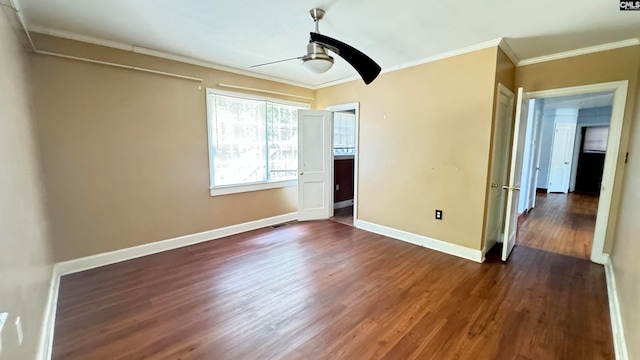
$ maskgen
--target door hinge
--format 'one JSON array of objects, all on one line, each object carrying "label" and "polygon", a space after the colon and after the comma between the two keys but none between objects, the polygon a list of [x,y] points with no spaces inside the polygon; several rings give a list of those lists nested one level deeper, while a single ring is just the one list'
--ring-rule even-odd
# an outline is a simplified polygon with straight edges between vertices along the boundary
[{"label": "door hinge", "polygon": [[629,163],[628,162],[629,154],[627,151],[625,158],[625,164]]}]

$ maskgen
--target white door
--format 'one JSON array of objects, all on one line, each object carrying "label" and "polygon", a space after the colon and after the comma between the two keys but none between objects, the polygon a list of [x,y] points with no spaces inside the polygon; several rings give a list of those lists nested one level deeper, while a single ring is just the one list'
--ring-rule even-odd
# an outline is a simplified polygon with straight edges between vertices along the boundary
[{"label": "white door", "polygon": [[332,116],[330,111],[298,110],[298,217],[300,221],[308,220],[327,219],[331,216],[332,206],[332,181],[333,177],[332,156]]},{"label": "white door", "polygon": [[537,190],[537,182],[539,173],[540,163],[540,145],[542,125],[542,111],[537,109],[534,113],[535,123],[534,127],[533,146],[532,150],[533,152],[533,156],[531,176],[530,183],[528,205],[528,209],[533,209],[535,205]]},{"label": "white door", "polygon": [[570,185],[572,162],[576,128],[576,124],[570,123],[557,123],[555,125],[550,165],[549,176],[548,192],[552,192],[567,193]]},{"label": "white door", "polygon": [[520,186],[525,138],[529,99],[524,93],[523,88],[519,88],[518,91],[513,134],[508,185],[502,187],[507,193],[507,199],[505,215],[503,244],[502,253],[502,260],[506,261],[516,243],[517,227],[517,216]]},{"label": "white door", "polygon": [[503,225],[505,204],[505,196],[502,186],[507,183],[509,151],[509,141],[511,133],[513,118],[513,114],[514,94],[500,83],[497,94],[496,113],[492,133],[493,141],[493,145],[491,157],[491,175],[489,191],[489,203],[487,224],[486,231],[485,252],[489,250],[494,244],[502,240],[501,234]]}]

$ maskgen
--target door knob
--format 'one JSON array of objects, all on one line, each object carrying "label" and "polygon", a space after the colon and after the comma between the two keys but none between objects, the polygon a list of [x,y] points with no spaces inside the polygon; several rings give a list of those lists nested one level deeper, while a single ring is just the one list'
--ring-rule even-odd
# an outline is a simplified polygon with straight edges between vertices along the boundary
[{"label": "door knob", "polygon": [[514,187],[506,186],[506,185],[501,188],[504,190],[509,190],[516,191],[520,191],[520,187],[518,186],[512,186]]},{"label": "door knob", "polygon": [[303,171],[301,171],[300,170],[299,175],[303,175]]}]

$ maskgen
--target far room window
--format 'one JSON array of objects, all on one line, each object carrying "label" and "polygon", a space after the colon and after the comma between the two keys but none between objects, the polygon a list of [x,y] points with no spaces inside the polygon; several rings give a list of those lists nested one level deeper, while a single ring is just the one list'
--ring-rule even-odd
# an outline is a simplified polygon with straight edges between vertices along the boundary
[{"label": "far room window", "polygon": [[309,109],[308,104],[271,99],[207,89],[210,171],[210,183],[211,195],[221,195],[231,193],[294,185],[297,178],[297,109]]},{"label": "far room window", "polygon": [[609,126],[597,126],[595,127],[587,127],[585,133],[584,139],[583,152],[606,152],[607,145],[609,132]]},{"label": "far room window", "polygon": [[355,110],[351,110],[347,111],[339,111],[333,113],[334,119],[334,155],[354,155],[355,151],[355,127],[356,123]]}]

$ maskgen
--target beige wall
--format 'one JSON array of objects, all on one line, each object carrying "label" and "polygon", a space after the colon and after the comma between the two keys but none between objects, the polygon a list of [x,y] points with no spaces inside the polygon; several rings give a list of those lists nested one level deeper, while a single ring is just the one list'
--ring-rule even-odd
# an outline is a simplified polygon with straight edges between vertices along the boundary
[{"label": "beige wall", "polygon": [[205,89],[223,83],[313,97],[315,91],[297,87],[113,49],[35,34],[34,38],[39,49],[205,78],[204,84],[186,80],[41,55],[30,56],[41,150],[56,261],[62,261],[204,231],[297,211],[297,188],[293,187],[213,197],[209,193]]},{"label": "beige wall", "polygon": [[[318,90],[316,94],[316,105],[320,110],[330,105],[359,101],[360,107],[358,210],[359,219],[475,249],[481,249],[483,220],[496,65],[496,48],[490,48],[381,75],[372,85],[365,86],[360,80]],[[442,222],[434,219],[434,209],[442,209],[444,214]]]},{"label": "beige wall", "polygon": [[516,67],[513,63],[501,48],[497,48],[496,71],[496,84],[501,83],[513,92],[516,93],[515,82],[515,71]]},{"label": "beige wall", "polygon": [[620,149],[620,156],[618,160],[618,169],[613,191],[613,202],[610,213],[610,219],[605,242],[605,252],[609,253],[612,248],[616,222],[621,194],[622,182],[624,171],[624,157],[628,144],[628,135],[634,119],[634,112],[638,70],[640,65],[640,46],[629,47],[563,59],[520,67],[516,68],[516,87],[524,87],[525,91],[535,91],[599,83],[623,80],[629,80],[629,84]]},{"label": "beige wall", "polygon": [[[638,259],[640,252],[640,242],[639,238],[640,228],[638,204],[640,203],[640,147],[640,107],[637,107],[635,113],[635,121],[631,128],[629,151],[630,155],[622,188],[623,193],[613,247],[612,257],[625,333],[630,359],[640,359],[640,307],[640,263]],[[636,103],[640,103],[640,97],[636,96]],[[640,85],[635,94],[640,95]]]},{"label": "beige wall", "polygon": [[[0,228],[2,232],[0,239],[0,313],[8,311],[9,315],[2,332],[2,344],[1,359],[34,359],[36,355],[52,271],[52,261],[45,220],[40,172],[32,109],[30,82],[26,54],[16,36],[18,32],[14,14],[4,6],[0,12]],[[17,316],[21,318],[24,335],[23,343],[19,344],[15,324]]]}]

